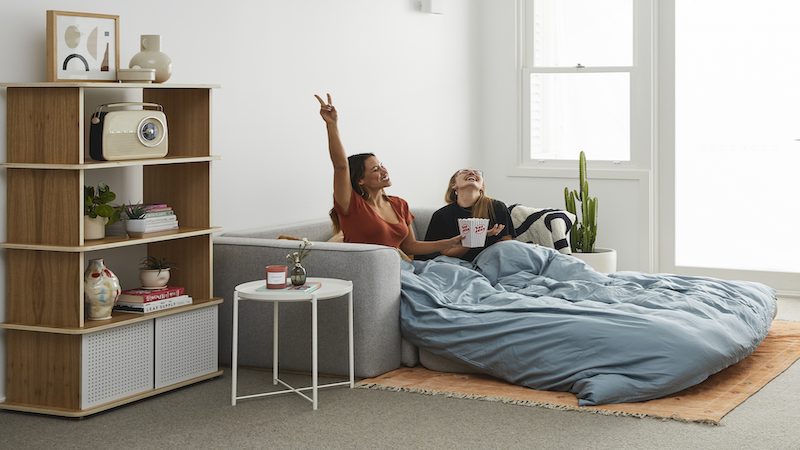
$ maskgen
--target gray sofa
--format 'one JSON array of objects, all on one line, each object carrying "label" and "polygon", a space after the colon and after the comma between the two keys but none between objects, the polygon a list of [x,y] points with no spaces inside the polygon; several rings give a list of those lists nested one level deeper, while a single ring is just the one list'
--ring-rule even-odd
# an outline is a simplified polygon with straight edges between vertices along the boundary
[{"label": "gray sofa", "polygon": [[[235,286],[250,281],[264,279],[266,265],[286,264],[286,255],[298,250],[298,241],[277,238],[282,235],[308,239],[314,242],[310,255],[302,262],[309,276],[343,279],[353,281],[355,373],[357,377],[374,377],[398,368],[401,364],[412,366],[420,362],[430,369],[457,372],[471,371],[457,362],[449,362],[418,349],[400,336],[400,275],[401,257],[396,249],[379,245],[327,242],[333,235],[330,220],[326,218],[313,221],[239,232],[224,233],[214,239],[214,295],[225,299],[219,310],[219,362],[230,365],[232,336],[232,299]],[[239,366],[272,368],[272,308],[269,304],[251,301],[241,301],[239,307]],[[279,318],[279,367],[283,370],[311,372],[311,324],[310,303],[281,304]],[[322,301],[319,305],[319,373],[345,376],[348,372],[346,296],[339,299]],[[512,220],[521,240],[552,246],[554,241],[563,241],[571,225],[565,211],[547,210],[553,212],[543,216],[538,210],[511,207]],[[415,219],[412,224],[416,237],[423,240],[434,208],[412,209]]]},{"label": "gray sofa", "polygon": [[[232,337],[232,299],[235,285],[265,278],[265,265],[286,264],[286,254],[298,250],[298,242],[277,238],[282,235],[308,239],[314,242],[310,255],[305,259],[303,265],[308,271],[308,276],[345,279],[353,282],[355,375],[359,377],[373,377],[398,368],[401,364],[414,365],[417,361],[416,348],[408,342],[403,347],[399,323],[401,258],[396,249],[377,245],[327,242],[333,235],[330,219],[326,219],[239,232],[224,233],[214,239],[214,295],[226,299],[220,306],[219,341],[219,362],[230,365]],[[241,300],[239,307],[239,366],[272,368],[272,308],[269,304]],[[281,304],[279,318],[279,367],[283,370],[311,372],[311,326],[310,303]],[[326,374],[343,375],[348,374],[346,297],[319,302],[319,371]],[[435,209],[412,209],[415,219],[412,224],[415,234],[421,239],[425,235],[430,218]]]}]

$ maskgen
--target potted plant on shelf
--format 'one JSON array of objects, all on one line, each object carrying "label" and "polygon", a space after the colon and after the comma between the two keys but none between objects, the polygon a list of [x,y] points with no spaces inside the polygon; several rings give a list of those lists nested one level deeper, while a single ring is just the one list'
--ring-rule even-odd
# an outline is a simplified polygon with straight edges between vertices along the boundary
[{"label": "potted plant on shelf", "polygon": [[174,263],[167,262],[165,258],[159,259],[152,256],[148,256],[141,261],[141,265],[139,277],[143,289],[158,289],[166,287],[170,277],[170,269],[178,270]]},{"label": "potted plant on shelf", "polygon": [[120,218],[120,211],[114,207],[111,203],[117,197],[104,182],[100,181],[96,189],[92,186],[84,186],[84,240],[101,239],[105,237],[105,227],[117,222]]},{"label": "potted plant on shelf", "polygon": [[[607,273],[616,272],[616,250],[612,249],[595,247],[597,232],[597,222],[598,200],[589,196],[589,185],[587,179],[586,160],[583,150],[580,154],[579,169],[579,175],[580,191],[576,190],[571,191],[565,187],[565,202],[567,211],[577,216],[579,220],[570,231],[570,244],[573,251],[572,255],[582,260],[599,272]],[[581,215],[577,214],[576,199],[581,205]]]},{"label": "potted plant on shelf", "polygon": [[125,228],[129,237],[134,238],[139,238],[143,237],[146,228],[145,224],[146,224],[145,216],[147,212],[146,207],[140,203],[125,205],[124,203],[121,209],[122,209],[122,213],[126,216],[125,223]]}]

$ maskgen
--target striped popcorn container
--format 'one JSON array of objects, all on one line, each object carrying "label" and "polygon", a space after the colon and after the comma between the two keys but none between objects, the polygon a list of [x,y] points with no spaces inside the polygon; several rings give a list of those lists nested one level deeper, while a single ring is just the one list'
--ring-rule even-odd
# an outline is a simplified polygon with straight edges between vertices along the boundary
[{"label": "striped popcorn container", "polygon": [[485,245],[487,229],[488,229],[489,219],[473,218],[469,218],[465,219],[458,219],[458,223],[461,235],[466,237],[462,241],[462,245],[465,247],[482,247]]}]

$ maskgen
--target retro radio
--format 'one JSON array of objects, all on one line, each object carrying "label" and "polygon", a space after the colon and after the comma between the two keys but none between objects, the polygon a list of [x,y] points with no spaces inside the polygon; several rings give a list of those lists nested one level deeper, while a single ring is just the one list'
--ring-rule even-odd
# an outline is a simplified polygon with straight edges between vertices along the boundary
[{"label": "retro radio", "polygon": [[[153,103],[112,103],[98,106],[91,119],[90,134],[90,157],[95,160],[117,160],[161,158],[168,154],[168,137],[166,116],[161,105]],[[124,110],[106,111],[110,109],[125,108],[123,107],[141,107],[141,110]]]}]

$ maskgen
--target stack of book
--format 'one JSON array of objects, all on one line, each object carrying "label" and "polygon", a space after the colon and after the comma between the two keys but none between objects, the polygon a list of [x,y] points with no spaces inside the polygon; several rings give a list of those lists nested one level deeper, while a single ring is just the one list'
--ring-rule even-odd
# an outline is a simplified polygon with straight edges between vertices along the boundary
[{"label": "stack of book", "polygon": [[184,288],[180,287],[168,287],[161,289],[132,289],[123,291],[114,306],[113,311],[143,314],[190,304],[193,302],[192,298],[185,294]]},{"label": "stack of book", "polygon": [[177,217],[171,207],[165,204],[146,204],[145,207],[147,211],[145,215],[145,233],[178,229],[179,227]]}]

